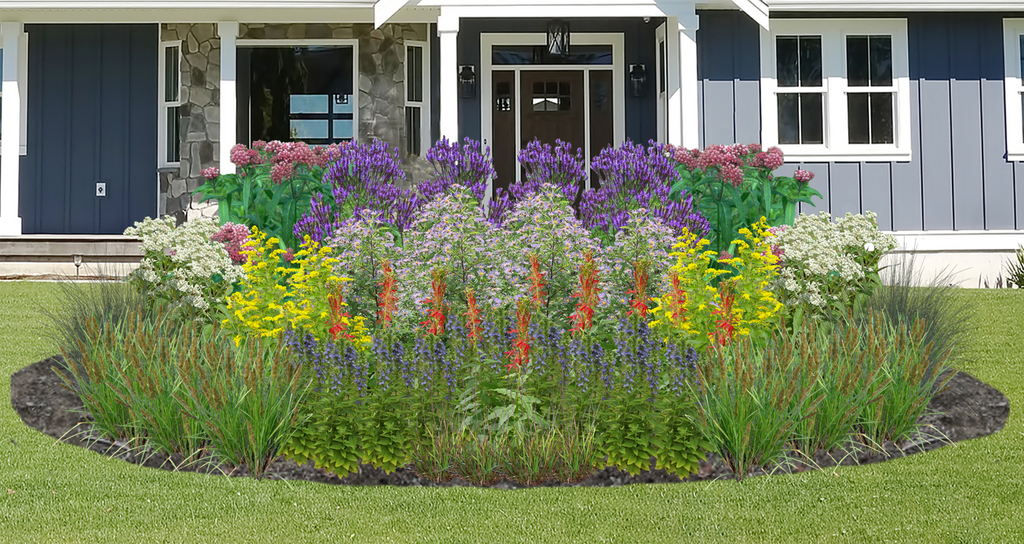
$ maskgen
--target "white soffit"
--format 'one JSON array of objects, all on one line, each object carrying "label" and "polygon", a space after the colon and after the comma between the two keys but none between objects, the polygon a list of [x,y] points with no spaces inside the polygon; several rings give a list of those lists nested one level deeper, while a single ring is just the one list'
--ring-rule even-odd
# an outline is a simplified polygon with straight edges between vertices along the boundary
[{"label": "white soffit", "polygon": [[[769,28],[769,5],[763,0],[731,0],[734,5],[745,13],[767,31]],[[773,6],[774,9],[774,1]]]},{"label": "white soffit", "polygon": [[919,11],[1019,11],[1022,6],[1021,0],[847,0],[768,0],[771,11],[856,11],[860,12],[873,11],[895,12],[900,11],[914,12]]},{"label": "white soffit", "polygon": [[375,28],[379,28],[384,24],[410,1],[408,0],[377,0],[374,5],[374,22]]}]

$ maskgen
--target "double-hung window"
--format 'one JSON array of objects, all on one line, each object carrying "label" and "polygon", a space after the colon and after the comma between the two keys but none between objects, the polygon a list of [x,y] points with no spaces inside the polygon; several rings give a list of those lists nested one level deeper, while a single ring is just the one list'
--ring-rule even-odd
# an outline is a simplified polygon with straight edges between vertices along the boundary
[{"label": "double-hung window", "polygon": [[762,73],[762,144],[779,145],[786,153],[788,159],[796,161],[906,161],[911,159],[909,77],[906,21],[893,19],[772,19],[771,31],[762,31],[761,63]]},{"label": "double-hung window", "polygon": [[1024,161],[1024,83],[1022,83],[1022,74],[1024,74],[1024,19],[1012,19],[1006,18],[1004,22],[1004,46],[1007,141],[1007,149],[1008,159],[1012,161]]},{"label": "double-hung window", "polygon": [[161,109],[159,119],[159,137],[160,147],[159,164],[163,167],[178,165],[180,160],[180,84],[179,79],[181,42],[166,42],[161,44],[161,53],[159,65],[160,83]]},{"label": "double-hung window", "polygon": [[406,70],[405,85],[406,145],[407,153],[412,155],[423,156],[432,144],[430,140],[429,95],[429,51],[427,42],[413,41],[406,41],[406,55],[405,66]]}]

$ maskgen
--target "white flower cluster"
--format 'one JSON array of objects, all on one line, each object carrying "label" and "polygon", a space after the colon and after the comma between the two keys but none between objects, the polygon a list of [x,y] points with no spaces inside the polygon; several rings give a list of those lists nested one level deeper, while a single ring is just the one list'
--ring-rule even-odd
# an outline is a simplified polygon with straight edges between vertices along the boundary
[{"label": "white flower cluster", "polygon": [[159,219],[147,218],[124,231],[125,235],[139,237],[144,255],[139,267],[129,278],[134,281],[139,281],[154,295],[176,302],[180,301],[199,310],[208,310],[211,302],[226,296],[232,283],[244,277],[243,267],[234,265],[222,244],[210,240],[211,236],[219,230],[218,224],[212,219],[198,218],[177,226],[174,217],[167,216]]},{"label": "white flower cluster", "polygon": [[833,222],[829,213],[822,212],[817,215],[799,215],[792,226],[773,229],[774,237],[768,240],[780,249],[783,264],[776,288],[788,304],[803,303],[820,308],[832,301],[845,300],[848,295],[862,289],[868,275],[877,274],[879,258],[897,246],[896,237],[879,232],[873,211],[856,215],[849,213]]}]

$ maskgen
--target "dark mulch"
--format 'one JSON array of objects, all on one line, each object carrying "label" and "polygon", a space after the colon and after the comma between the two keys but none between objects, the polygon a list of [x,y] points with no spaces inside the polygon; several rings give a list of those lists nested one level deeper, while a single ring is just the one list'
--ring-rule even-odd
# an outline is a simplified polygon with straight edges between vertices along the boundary
[{"label": "dark mulch", "polygon": [[[922,417],[923,431],[914,439],[898,444],[884,443],[886,455],[855,446],[848,451],[818,452],[815,461],[822,468],[835,466],[838,458],[842,465],[875,463],[935,449],[954,442],[985,436],[1001,430],[1009,417],[1009,401],[1001,392],[965,373],[961,372],[951,380],[949,389],[933,398],[928,407],[930,415]],[[88,414],[82,413],[82,404],[77,395],[63,388],[60,379],[51,368],[62,364],[58,358],[50,358],[19,370],[11,377],[11,397],[13,407],[27,425],[52,437],[104,454],[149,467],[170,469],[171,465],[163,455],[146,455],[129,450],[125,445],[94,437],[90,430]],[[418,477],[409,470],[399,469],[390,475],[364,464],[357,473],[342,478],[309,465],[299,465],[292,461],[278,460],[269,468],[268,479],[304,480],[341,485],[447,486],[471,484],[459,479],[440,484]],[[602,469],[576,486],[614,486],[638,483],[668,483],[682,481],[662,470],[647,471],[634,476],[616,469]],[[700,471],[682,482],[734,477],[714,454],[709,454],[707,460],[701,462]],[[208,466],[190,470],[246,476],[245,470],[221,466]],[[769,473],[799,472],[815,469],[805,464],[795,463],[785,466],[768,468]],[[491,487],[508,489],[521,487],[513,482],[502,481]],[[766,474],[765,470],[757,469],[751,476]],[[544,485],[558,486],[567,485],[552,481]]]}]

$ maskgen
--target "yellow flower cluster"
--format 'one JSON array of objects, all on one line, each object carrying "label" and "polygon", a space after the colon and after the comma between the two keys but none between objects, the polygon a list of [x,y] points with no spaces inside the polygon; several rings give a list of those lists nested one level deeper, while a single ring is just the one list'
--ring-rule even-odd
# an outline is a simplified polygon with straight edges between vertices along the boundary
[{"label": "yellow flower cluster", "polygon": [[224,325],[236,333],[235,339],[238,343],[245,334],[254,334],[267,337],[276,336],[289,326],[298,333],[312,333],[317,340],[323,340],[331,336],[330,329],[340,325],[352,338],[357,348],[363,349],[372,342],[363,318],[344,315],[341,309],[345,305],[342,300],[333,298],[341,284],[352,279],[335,275],[333,270],[338,261],[332,257],[330,247],[320,245],[307,237],[290,263],[284,259],[286,251],[280,249],[278,238],[268,238],[255,227],[242,249],[248,260],[243,266],[247,276],[228,300],[229,317],[223,321]]},{"label": "yellow flower cluster", "polygon": [[710,267],[716,256],[713,250],[704,250],[710,243],[685,229],[672,254],[677,262],[670,268],[663,296],[652,300],[658,305],[651,310],[656,319],[650,325],[669,334],[681,334],[696,346],[702,347],[714,342],[727,343],[737,336],[766,336],[774,325],[773,319],[782,306],[770,288],[779,271],[778,259],[764,239],[768,227],[766,219],[762,219],[751,228],[738,231],[746,238],[734,240],[736,255],[717,259],[721,268]]}]

